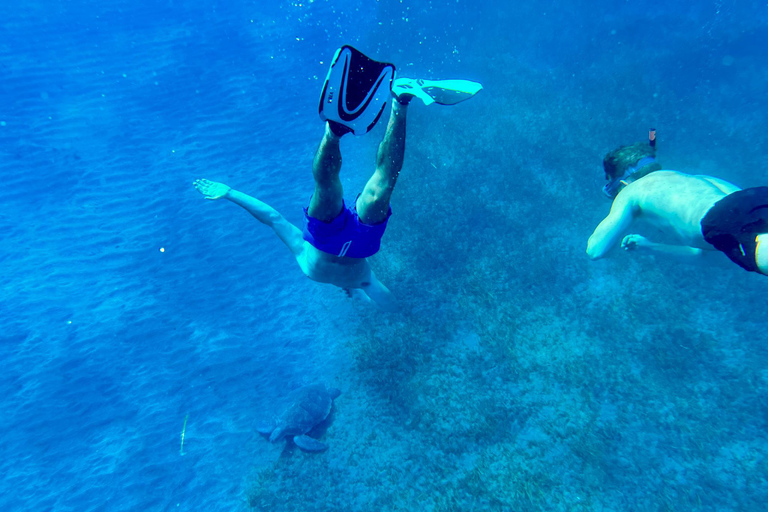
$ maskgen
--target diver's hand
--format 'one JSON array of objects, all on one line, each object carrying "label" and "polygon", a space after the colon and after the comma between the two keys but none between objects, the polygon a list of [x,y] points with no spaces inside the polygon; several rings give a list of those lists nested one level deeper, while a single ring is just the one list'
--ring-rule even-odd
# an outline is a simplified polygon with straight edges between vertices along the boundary
[{"label": "diver's hand", "polygon": [[207,199],[212,200],[216,200],[225,197],[231,188],[223,183],[213,182],[206,179],[197,179],[193,184],[196,189]]},{"label": "diver's hand", "polygon": [[621,244],[622,248],[627,251],[634,251],[651,248],[655,244],[649,240],[641,235],[637,234],[631,234],[624,237]]}]

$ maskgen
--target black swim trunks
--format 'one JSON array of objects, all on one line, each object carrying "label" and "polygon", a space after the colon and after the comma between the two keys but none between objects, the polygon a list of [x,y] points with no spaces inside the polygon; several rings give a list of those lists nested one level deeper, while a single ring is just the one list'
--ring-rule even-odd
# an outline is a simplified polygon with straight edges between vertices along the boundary
[{"label": "black swim trunks", "polygon": [[757,246],[756,237],[761,234],[768,233],[768,187],[754,187],[731,193],[716,203],[706,214],[701,222],[702,233],[706,241],[725,254],[734,262],[748,271],[759,272],[755,258]]}]

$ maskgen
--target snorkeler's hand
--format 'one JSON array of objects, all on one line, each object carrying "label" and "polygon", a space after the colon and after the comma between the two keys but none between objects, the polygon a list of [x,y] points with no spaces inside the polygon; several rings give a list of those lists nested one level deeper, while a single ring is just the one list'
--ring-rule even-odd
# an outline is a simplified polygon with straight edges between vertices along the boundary
[{"label": "snorkeler's hand", "polygon": [[231,189],[230,187],[222,183],[214,182],[204,179],[197,179],[193,184],[198,191],[205,196],[206,199],[212,200],[216,200],[226,196]]},{"label": "snorkeler's hand", "polygon": [[646,238],[641,235],[635,234],[631,234],[624,237],[621,244],[622,248],[627,251],[634,251],[645,248],[649,248],[654,244]]}]

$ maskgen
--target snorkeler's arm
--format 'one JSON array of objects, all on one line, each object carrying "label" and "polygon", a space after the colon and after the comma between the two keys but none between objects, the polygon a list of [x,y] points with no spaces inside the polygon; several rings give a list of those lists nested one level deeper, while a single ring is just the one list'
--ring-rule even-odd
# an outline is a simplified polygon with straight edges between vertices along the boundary
[{"label": "snorkeler's arm", "polygon": [[634,215],[634,204],[625,190],[617,196],[613,203],[609,214],[597,227],[588,242],[587,253],[591,259],[598,259],[604,257],[610,249],[618,243],[622,234],[632,223]]},{"label": "snorkeler's arm", "polygon": [[204,179],[199,179],[194,182],[195,188],[208,199],[215,200],[224,198],[243,208],[262,223],[271,227],[283,242],[297,258],[302,254],[304,245],[302,231],[286,220],[282,215],[269,205],[251,196],[233,189],[225,184],[214,182]]},{"label": "snorkeler's arm", "polygon": [[653,242],[642,236],[637,234],[630,234],[623,238],[621,245],[624,250],[633,252],[662,254],[679,258],[684,260],[695,259],[700,259],[706,255],[714,252],[688,246],[664,244]]}]

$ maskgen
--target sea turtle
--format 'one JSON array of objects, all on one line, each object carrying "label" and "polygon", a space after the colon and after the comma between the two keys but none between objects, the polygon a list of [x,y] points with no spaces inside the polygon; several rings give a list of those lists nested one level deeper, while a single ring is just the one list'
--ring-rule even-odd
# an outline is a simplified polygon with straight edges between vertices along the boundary
[{"label": "sea turtle", "polygon": [[258,426],[256,430],[263,434],[268,435],[271,442],[275,442],[286,436],[293,436],[294,443],[305,451],[318,452],[326,450],[328,446],[321,442],[306,435],[310,431],[327,417],[331,409],[334,399],[340,395],[340,390],[333,388],[327,388],[322,384],[314,384],[299,388],[290,393],[289,397],[290,401],[288,407],[272,422]]}]

